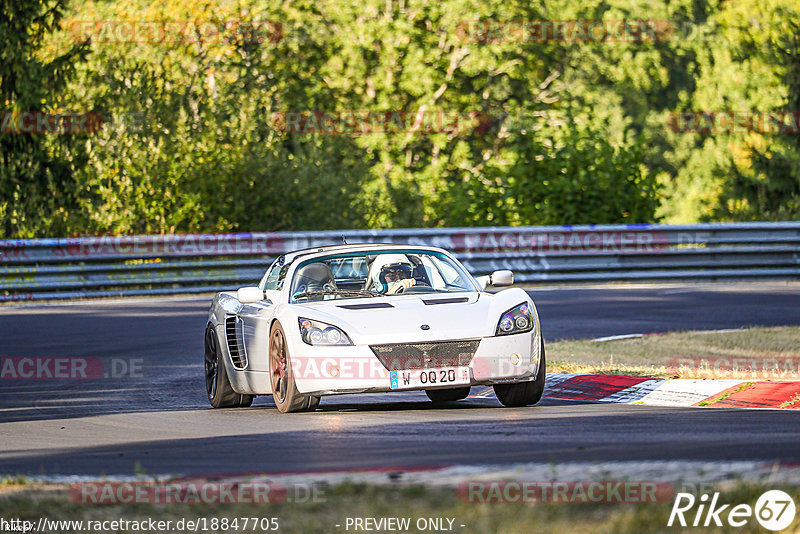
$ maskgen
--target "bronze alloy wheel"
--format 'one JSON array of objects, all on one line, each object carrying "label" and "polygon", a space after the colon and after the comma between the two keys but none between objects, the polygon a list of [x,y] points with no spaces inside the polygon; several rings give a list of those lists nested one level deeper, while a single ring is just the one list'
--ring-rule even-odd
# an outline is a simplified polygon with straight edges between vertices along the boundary
[{"label": "bronze alloy wheel", "polygon": [[294,378],[289,350],[284,332],[279,322],[275,321],[270,330],[269,364],[270,372],[270,379],[274,402],[279,411],[283,413],[306,411],[313,411],[319,404],[320,396],[303,395],[298,392]]},{"label": "bronze alloy wheel", "polygon": [[286,344],[282,329],[278,328],[273,330],[270,346],[270,359],[271,381],[272,390],[275,397],[276,404],[285,402],[287,391],[288,374],[287,369]]}]

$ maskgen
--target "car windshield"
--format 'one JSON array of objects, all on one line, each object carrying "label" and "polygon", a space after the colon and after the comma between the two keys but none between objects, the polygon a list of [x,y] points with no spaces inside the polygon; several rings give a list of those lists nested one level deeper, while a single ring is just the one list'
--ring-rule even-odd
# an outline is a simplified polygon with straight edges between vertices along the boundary
[{"label": "car windshield", "polygon": [[443,253],[431,251],[405,250],[391,250],[385,251],[338,254],[302,262],[294,273],[291,289],[291,302],[304,302],[331,299],[342,299],[417,294],[462,292],[473,292],[477,291],[471,276],[456,262]]}]

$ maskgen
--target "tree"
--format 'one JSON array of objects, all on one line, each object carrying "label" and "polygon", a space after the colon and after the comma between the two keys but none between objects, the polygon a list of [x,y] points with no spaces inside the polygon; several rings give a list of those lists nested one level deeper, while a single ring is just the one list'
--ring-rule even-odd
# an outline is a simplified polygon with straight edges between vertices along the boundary
[{"label": "tree", "polygon": [[3,126],[0,133],[0,231],[4,237],[27,237],[43,235],[63,235],[69,231],[69,222],[76,207],[76,188],[73,174],[74,168],[82,163],[80,155],[74,150],[72,162],[66,158],[65,150],[75,141],[67,135],[20,132],[17,126],[22,113],[45,113],[62,111],[62,90],[77,61],[85,55],[86,47],[78,43],[62,54],[44,60],[40,54],[46,37],[57,29],[65,10],[66,0],[5,0],[0,7],[0,98]]},{"label": "tree", "polygon": [[776,67],[787,90],[784,103],[774,116],[781,120],[780,127],[773,125],[775,131],[764,149],[757,144],[752,146],[752,166],[744,169],[734,167],[730,190],[721,199],[720,213],[724,216],[739,219],[797,220],[800,216],[800,24],[798,18],[800,10],[782,9],[779,14],[785,25],[769,35],[764,52],[769,63]]}]

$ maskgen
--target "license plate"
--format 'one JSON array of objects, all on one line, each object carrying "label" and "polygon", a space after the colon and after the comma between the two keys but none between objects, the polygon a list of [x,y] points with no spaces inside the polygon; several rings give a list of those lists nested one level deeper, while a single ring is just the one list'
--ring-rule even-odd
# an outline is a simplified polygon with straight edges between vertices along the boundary
[{"label": "license plate", "polygon": [[447,385],[464,385],[470,383],[470,373],[468,367],[449,367],[447,368],[400,370],[390,372],[390,389],[401,389],[427,387]]}]

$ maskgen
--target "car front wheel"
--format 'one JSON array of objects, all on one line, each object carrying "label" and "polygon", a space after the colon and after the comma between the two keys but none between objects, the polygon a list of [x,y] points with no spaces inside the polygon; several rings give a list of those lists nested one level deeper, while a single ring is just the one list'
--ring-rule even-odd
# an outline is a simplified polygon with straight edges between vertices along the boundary
[{"label": "car front wheel", "polygon": [[296,387],[287,343],[285,335],[280,324],[275,321],[270,331],[269,356],[270,376],[274,402],[280,412],[285,413],[304,411],[312,411],[319,405],[320,396],[305,396],[299,393]]},{"label": "car front wheel", "polygon": [[506,384],[497,384],[493,386],[496,395],[499,401],[506,407],[518,407],[532,405],[538,403],[542,396],[544,391],[546,371],[545,349],[543,338],[541,344],[539,368],[535,380],[531,381]]}]

